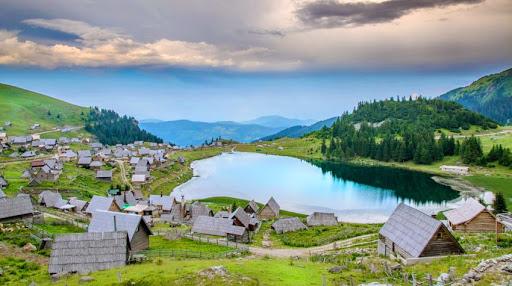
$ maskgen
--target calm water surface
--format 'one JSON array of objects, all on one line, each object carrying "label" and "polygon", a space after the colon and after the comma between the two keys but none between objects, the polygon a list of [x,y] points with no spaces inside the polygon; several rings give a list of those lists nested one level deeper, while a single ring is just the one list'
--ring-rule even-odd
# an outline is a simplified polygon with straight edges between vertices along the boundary
[{"label": "calm water surface", "polygon": [[437,184],[427,175],[422,173],[383,167],[362,167],[338,163],[316,162],[309,162],[289,157],[249,153],[236,152],[222,154],[218,156],[191,163],[196,177],[173,190],[173,195],[178,197],[184,195],[186,199],[196,199],[217,196],[224,196],[255,200],[264,204],[272,195],[283,209],[309,214],[314,211],[335,212],[339,220],[354,222],[381,222],[386,220],[393,210],[401,201],[429,212],[445,209],[458,198],[458,193],[445,186]]}]

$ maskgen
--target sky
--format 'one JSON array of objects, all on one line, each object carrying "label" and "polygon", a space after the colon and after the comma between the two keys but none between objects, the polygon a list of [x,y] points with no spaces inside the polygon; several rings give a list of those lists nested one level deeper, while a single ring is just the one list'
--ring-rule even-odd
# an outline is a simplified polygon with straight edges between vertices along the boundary
[{"label": "sky", "polygon": [[480,76],[510,68],[512,61],[512,0],[337,0],[169,1],[86,0],[80,1],[42,0],[38,1],[0,0],[0,82],[19,86],[82,105],[106,107],[141,119],[246,120],[259,116],[274,114],[305,119],[324,119],[352,109],[359,101],[418,94],[432,98],[457,87],[469,84]]}]

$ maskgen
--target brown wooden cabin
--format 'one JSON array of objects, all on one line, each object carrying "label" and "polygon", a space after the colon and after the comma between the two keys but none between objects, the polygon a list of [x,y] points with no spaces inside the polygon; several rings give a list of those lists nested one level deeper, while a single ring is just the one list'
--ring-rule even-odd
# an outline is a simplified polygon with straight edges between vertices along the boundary
[{"label": "brown wooden cabin", "polygon": [[382,255],[391,256],[391,255],[407,259],[410,258],[431,257],[438,256],[455,255],[464,253],[463,249],[444,224],[416,209],[408,206],[402,203],[398,206],[379,232],[378,249],[378,253]]},{"label": "brown wooden cabin", "polygon": [[280,206],[272,196],[267,203],[265,205],[260,211],[258,216],[261,220],[265,220],[277,218],[279,217],[280,210]]},{"label": "brown wooden cabin", "polygon": [[495,216],[488,209],[473,198],[469,198],[459,207],[455,209],[444,212],[444,214],[447,219],[452,230],[456,231],[472,233],[495,232],[503,232],[504,228],[503,224],[499,222]]}]

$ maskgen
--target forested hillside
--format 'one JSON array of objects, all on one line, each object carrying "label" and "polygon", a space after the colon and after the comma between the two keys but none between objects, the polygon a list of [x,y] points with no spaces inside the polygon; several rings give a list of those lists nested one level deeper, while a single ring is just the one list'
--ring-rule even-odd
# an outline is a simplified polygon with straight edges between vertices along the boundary
[{"label": "forested hillside", "polygon": [[458,88],[440,96],[441,99],[453,101],[457,102],[469,109],[482,114],[499,122],[505,124],[512,123],[512,68],[505,71],[483,77],[474,82],[470,86]]},{"label": "forested hillside", "polygon": [[463,129],[468,129],[472,126],[478,126],[483,129],[496,128],[497,124],[493,121],[481,115],[466,109],[457,103],[434,99],[419,98],[414,100],[410,98],[392,99],[360,103],[352,114],[345,113],[335,122],[331,128],[324,128],[315,134],[325,140],[322,146],[322,152],[328,159],[348,159],[355,156],[367,157],[383,161],[393,161],[402,162],[412,160],[421,164],[428,164],[441,159],[446,155],[453,155],[459,152],[460,147],[456,143],[454,139],[443,136],[439,140],[435,140],[434,130],[447,129],[455,133]]},{"label": "forested hillside", "polygon": [[96,136],[101,143],[111,145],[132,143],[135,141],[141,141],[163,143],[162,139],[157,137],[146,131],[139,128],[138,123],[133,117],[121,116],[112,110],[100,109],[96,107],[90,109],[86,122],[85,129],[89,132]]}]

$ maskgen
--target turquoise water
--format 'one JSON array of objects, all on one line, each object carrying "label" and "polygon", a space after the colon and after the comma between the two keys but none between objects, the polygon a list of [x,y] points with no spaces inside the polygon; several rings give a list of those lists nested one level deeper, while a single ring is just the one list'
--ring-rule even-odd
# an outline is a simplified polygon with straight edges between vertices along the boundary
[{"label": "turquoise water", "polygon": [[272,195],[283,209],[309,214],[314,211],[335,212],[339,220],[354,222],[384,222],[399,203],[404,202],[428,212],[444,209],[458,198],[458,193],[445,186],[437,184],[427,175],[422,173],[381,167],[362,167],[338,163],[310,162],[288,157],[250,153],[235,152],[222,154],[218,156],[194,162],[192,166],[196,177],[175,189],[173,195],[178,197],[184,195],[186,200],[218,196],[224,196],[255,200],[264,204]]}]

